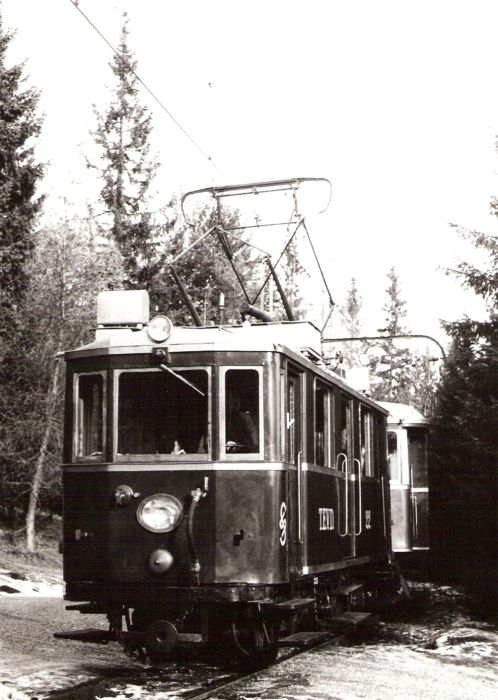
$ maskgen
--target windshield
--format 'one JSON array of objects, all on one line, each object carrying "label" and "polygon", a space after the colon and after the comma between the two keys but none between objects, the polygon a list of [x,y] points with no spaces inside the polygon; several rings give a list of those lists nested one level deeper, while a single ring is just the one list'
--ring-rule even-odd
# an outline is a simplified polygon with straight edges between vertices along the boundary
[{"label": "windshield", "polygon": [[118,381],[118,410],[117,449],[118,455],[151,455],[155,454],[168,455],[178,458],[190,454],[206,454],[208,450],[208,375],[206,370],[176,370],[162,371],[163,370],[121,372]]}]

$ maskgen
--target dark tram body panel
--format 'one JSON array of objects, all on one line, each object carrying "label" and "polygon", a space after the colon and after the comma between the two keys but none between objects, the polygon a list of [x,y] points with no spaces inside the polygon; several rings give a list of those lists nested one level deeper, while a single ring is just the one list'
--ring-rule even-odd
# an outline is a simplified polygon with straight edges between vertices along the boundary
[{"label": "dark tram body panel", "polygon": [[[109,324],[98,327],[95,342],[65,354],[68,363],[64,452],[64,572],[67,599],[99,606],[109,617],[113,633],[124,643],[141,635],[156,652],[201,626],[203,643],[220,632],[219,604],[265,601],[267,613],[255,618],[253,609],[224,611],[226,627],[240,647],[235,629],[242,618],[259,645],[264,625],[263,648],[277,634],[288,601],[297,598],[308,602],[318,589],[324,600],[339,594],[346,579],[365,586],[378,570],[391,571],[389,483],[386,454],[386,410],[353,390],[321,364],[315,347],[319,333],[308,323],[274,323],[229,328],[175,328],[165,341],[151,340],[145,320],[133,328],[111,325],[114,299],[140,302],[140,292],[105,293],[103,316]],[[164,644],[156,628],[159,623],[168,630]],[[130,628],[124,634],[121,627],[123,614]]]}]

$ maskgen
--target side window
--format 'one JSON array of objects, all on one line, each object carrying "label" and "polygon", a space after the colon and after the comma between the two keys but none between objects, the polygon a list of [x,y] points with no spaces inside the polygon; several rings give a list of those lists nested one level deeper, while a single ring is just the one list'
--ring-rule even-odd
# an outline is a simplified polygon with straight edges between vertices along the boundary
[{"label": "side window", "polygon": [[428,483],[427,468],[427,447],[426,449],[427,434],[426,430],[422,428],[407,428],[408,443],[409,461],[411,473],[412,484],[413,488],[426,487]]},{"label": "side window", "polygon": [[364,406],[360,406],[360,454],[361,474],[368,476],[373,476],[375,472],[374,441],[373,428],[373,416],[370,410]]},{"label": "side window", "polygon": [[321,466],[330,466],[330,430],[331,396],[330,391],[323,385],[319,382],[316,382],[315,389],[314,423],[315,463]]},{"label": "side window", "polygon": [[102,458],[104,449],[104,376],[100,374],[82,374],[77,377],[76,394],[76,421],[75,454],[76,459],[87,458]]},{"label": "side window", "polygon": [[351,399],[342,393],[339,398],[338,415],[338,429],[336,432],[336,468],[345,469],[345,458],[351,455],[351,418],[352,414]]},{"label": "side window", "polygon": [[392,481],[400,481],[400,465],[398,445],[397,435],[395,431],[388,431],[387,436],[388,465],[389,474]]},{"label": "side window", "polygon": [[225,374],[225,450],[227,454],[240,453],[259,453],[261,449],[260,422],[260,373],[255,369],[228,369]]}]

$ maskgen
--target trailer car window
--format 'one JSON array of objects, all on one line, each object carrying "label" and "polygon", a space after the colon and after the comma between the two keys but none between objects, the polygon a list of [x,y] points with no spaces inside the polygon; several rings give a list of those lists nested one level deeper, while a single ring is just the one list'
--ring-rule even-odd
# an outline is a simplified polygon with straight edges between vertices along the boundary
[{"label": "trailer car window", "polygon": [[413,488],[422,487],[426,487],[428,478],[427,473],[427,457],[426,438],[427,434],[425,429],[421,428],[407,428],[409,460],[413,483]]},{"label": "trailer car window", "polygon": [[396,432],[392,431],[388,431],[387,435],[388,457],[388,466],[390,479],[394,481],[400,481],[400,469],[397,436]]}]

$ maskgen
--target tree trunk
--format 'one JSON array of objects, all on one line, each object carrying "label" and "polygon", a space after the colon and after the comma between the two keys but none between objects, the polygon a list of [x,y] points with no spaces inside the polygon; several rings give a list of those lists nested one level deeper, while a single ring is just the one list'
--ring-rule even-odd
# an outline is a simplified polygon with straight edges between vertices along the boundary
[{"label": "tree trunk", "polygon": [[31,486],[29,503],[26,518],[26,547],[29,552],[34,552],[36,549],[35,536],[35,519],[39,494],[42,482],[44,468],[47,451],[52,429],[58,391],[59,391],[60,369],[61,364],[59,360],[55,360],[45,408],[44,421],[44,430],[39,452],[36,462]]}]

